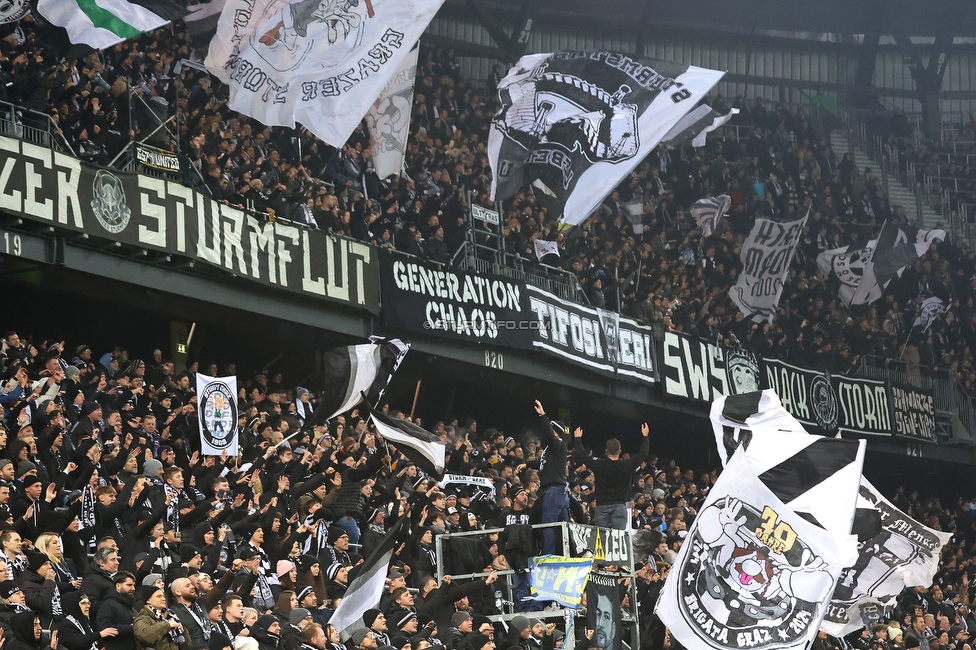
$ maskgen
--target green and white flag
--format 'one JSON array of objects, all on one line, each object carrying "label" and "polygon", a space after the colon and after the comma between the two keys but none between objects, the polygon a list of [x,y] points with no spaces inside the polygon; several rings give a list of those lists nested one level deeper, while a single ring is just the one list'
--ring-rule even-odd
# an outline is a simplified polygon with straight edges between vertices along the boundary
[{"label": "green and white flag", "polygon": [[55,26],[63,28],[72,44],[89,46],[97,50],[106,49],[114,45],[165,25],[173,19],[172,5],[165,2],[132,2],[124,0],[50,0],[37,0],[37,10],[45,20]]}]

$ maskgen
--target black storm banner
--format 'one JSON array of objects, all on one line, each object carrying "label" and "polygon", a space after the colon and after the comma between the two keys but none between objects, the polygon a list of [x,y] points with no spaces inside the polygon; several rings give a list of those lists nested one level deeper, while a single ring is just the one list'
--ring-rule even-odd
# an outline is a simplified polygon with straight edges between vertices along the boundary
[{"label": "black storm banner", "polygon": [[891,384],[891,400],[893,409],[894,433],[899,436],[929,442],[938,442],[935,430],[935,410],[933,394],[917,387],[906,384]]},{"label": "black storm banner", "polygon": [[843,433],[881,435],[890,436],[892,432],[891,409],[886,382],[859,377],[852,377],[833,375],[832,380],[839,406],[838,431]]},{"label": "black storm banner", "polygon": [[760,390],[759,362],[752,352],[716,345],[682,333],[665,332],[661,367],[662,381],[666,394],[691,399],[710,402],[719,396],[740,394]]},{"label": "black storm banner", "polygon": [[798,367],[775,359],[764,359],[765,388],[773,389],[780,398],[787,411],[813,432],[832,436],[836,431],[839,417],[839,403],[828,374],[823,371]]},{"label": "black storm banner", "polygon": [[600,318],[596,309],[567,301],[528,284],[530,318],[532,319],[533,347],[539,350],[609,376],[645,383],[654,383],[656,379],[654,371],[654,347],[652,330],[630,319],[620,317],[616,337],[617,358],[615,363],[608,348],[606,336],[601,326]]},{"label": "black storm banner", "polygon": [[95,167],[45,147],[0,136],[0,210],[32,220],[90,235],[91,237],[173,254],[221,268],[229,273],[263,285],[379,313],[379,275],[376,249],[366,244],[279,222],[260,220],[239,209],[221,203],[178,183],[148,176]]},{"label": "black storm banner", "polygon": [[489,345],[528,349],[532,347],[532,318],[527,306],[526,286],[523,282],[501,277],[462,272],[424,262],[419,259],[383,251],[381,281],[383,304],[383,320],[386,325],[425,332],[454,339]]}]

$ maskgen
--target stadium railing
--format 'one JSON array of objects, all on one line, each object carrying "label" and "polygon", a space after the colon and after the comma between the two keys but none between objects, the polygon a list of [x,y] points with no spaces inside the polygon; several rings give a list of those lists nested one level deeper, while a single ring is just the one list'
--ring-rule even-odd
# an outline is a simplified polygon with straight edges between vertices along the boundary
[{"label": "stadium railing", "polygon": [[60,151],[76,157],[76,153],[58,126],[50,115],[4,101],[0,101],[0,134],[16,138]]}]

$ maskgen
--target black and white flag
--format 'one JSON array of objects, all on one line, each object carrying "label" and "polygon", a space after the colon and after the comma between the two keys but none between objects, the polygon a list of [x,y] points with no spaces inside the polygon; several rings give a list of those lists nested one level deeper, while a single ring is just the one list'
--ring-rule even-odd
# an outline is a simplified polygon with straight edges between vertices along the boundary
[{"label": "black and white flag", "polygon": [[[854,564],[844,570],[833,595],[828,612],[821,626],[828,634],[839,637],[877,622],[906,587],[930,586],[938,569],[942,547],[951,539],[952,534],[933,530],[923,525],[893,505],[862,476],[860,485],[854,531],[858,536],[858,559]],[[867,524],[858,526],[859,521]]]},{"label": "black and white flag", "polygon": [[345,595],[333,614],[329,622],[340,633],[357,623],[366,611],[377,606],[382,598],[391,561],[395,548],[401,541],[400,534],[409,518],[401,517],[386,533],[373,551],[360,568],[355,578],[350,582]]},{"label": "black and white flag", "polygon": [[[840,573],[857,559],[856,537],[812,525],[777,497],[762,478],[768,470],[756,464],[744,449],[737,451],[727,463],[690,528],[664,586],[655,611],[681,646],[694,649],[737,650],[753,649],[800,650],[809,647],[815,637]],[[824,498],[831,500],[834,495],[825,492]]]},{"label": "black and white flag", "polygon": [[852,529],[866,441],[822,437],[809,434],[795,418],[786,411],[773,390],[717,398],[712,405],[710,416],[720,457],[725,464],[738,447],[747,451],[761,481],[792,509],[826,529],[847,535]]},{"label": "black and white flag", "polygon": [[740,253],[743,269],[736,282],[728,293],[742,314],[772,323],[783,289],[784,283],[796,249],[809,215],[809,211],[802,219],[787,223],[780,223],[765,219],[756,219],[753,227],[742,246]]},{"label": "black and white flag", "polygon": [[688,144],[697,148],[705,146],[708,133],[715,131],[726,123],[735,115],[739,113],[739,109],[734,108],[727,114],[721,114],[703,103],[682,118],[663,139],[662,144],[675,148]]},{"label": "black and white flag", "polygon": [[914,320],[913,328],[919,328],[924,332],[928,330],[939,314],[945,313],[946,307],[943,301],[939,298],[934,296],[926,299],[922,302],[920,315]]},{"label": "black and white flag", "polygon": [[603,331],[608,357],[612,364],[616,367],[620,358],[619,338],[620,324],[620,313],[600,308],[596,308],[600,324],[601,330]]},{"label": "black and white flag", "polygon": [[873,302],[881,297],[884,290],[892,279],[900,275],[904,268],[926,253],[931,245],[946,238],[946,231],[938,229],[929,230],[906,231],[886,220],[878,236],[877,243],[871,256],[864,268],[862,279],[854,293],[852,304],[864,304]]},{"label": "black and white flag", "polygon": [[188,13],[184,20],[187,31],[191,38],[191,43],[196,47],[204,47],[208,45],[216,33],[217,25],[225,4],[227,0],[210,0],[210,2],[196,4],[187,6]]},{"label": "black and white flag", "polygon": [[408,138],[419,52],[419,45],[411,51],[370,109],[365,118],[370,132],[371,142],[370,149],[376,174],[381,179],[400,174],[403,169]]},{"label": "black and white flag", "polygon": [[698,225],[701,229],[704,237],[710,236],[717,228],[720,221],[727,212],[731,205],[731,197],[728,195],[721,195],[716,197],[709,197],[698,200],[692,206],[690,210]]},{"label": "black and white flag", "polygon": [[406,58],[444,0],[227,0],[206,59],[207,68],[231,88],[228,108],[259,120],[263,125],[294,127],[298,122],[328,144],[341,148]]},{"label": "black and white flag", "polygon": [[407,419],[394,418],[370,408],[369,412],[378,433],[388,442],[393,445],[404,455],[428,475],[439,477],[444,473],[445,464],[446,446],[438,437]]},{"label": "black and white flag", "polygon": [[196,379],[197,408],[201,437],[201,453],[205,455],[220,455],[225,451],[231,456],[237,455],[238,449],[238,419],[237,376],[219,377],[210,377],[197,372]]},{"label": "black and white flag", "polygon": [[629,219],[631,223],[634,234],[639,235],[643,234],[643,220],[644,208],[642,198],[638,196],[633,199],[625,203],[621,206]]},{"label": "black and white flag", "polygon": [[538,260],[543,261],[546,257],[551,255],[559,258],[559,250],[557,242],[538,239],[534,240],[534,251]]},{"label": "black and white flag", "polygon": [[322,423],[352,408],[365,399],[371,406],[380,400],[390,380],[410,348],[410,344],[397,339],[383,339],[379,337],[371,337],[371,343],[340,348],[324,353],[322,360],[322,369],[325,391],[311,419],[312,423]]},{"label": "black and white flag", "polygon": [[492,198],[499,201],[515,194],[523,185],[539,187],[550,198],[561,221],[575,226],[588,217],[621,180],[637,166],[722,77],[724,73],[681,64],[639,60],[625,54],[604,51],[574,52],[524,55],[497,86],[501,108],[493,119],[488,142],[488,153],[492,171]]},{"label": "black and white flag", "polygon": [[852,302],[856,291],[863,277],[865,268],[873,253],[878,240],[871,240],[866,246],[862,247],[849,246],[826,250],[818,255],[817,264],[820,271],[829,277],[832,273],[840,283],[837,295],[849,306]]}]

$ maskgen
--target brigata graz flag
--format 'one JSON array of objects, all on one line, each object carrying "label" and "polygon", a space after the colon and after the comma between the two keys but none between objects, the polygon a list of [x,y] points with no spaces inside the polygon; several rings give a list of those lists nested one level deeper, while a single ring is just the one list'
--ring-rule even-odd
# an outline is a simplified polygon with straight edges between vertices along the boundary
[{"label": "brigata graz flag", "polygon": [[229,456],[236,456],[238,445],[238,429],[237,380],[236,376],[224,377],[209,377],[197,372],[196,386],[197,406],[201,438],[201,454],[206,455],[219,455],[226,450]]},{"label": "brigata graz flag", "polygon": [[858,535],[858,559],[854,565],[845,569],[834,592],[827,615],[821,626],[828,634],[839,637],[876,622],[895,602],[898,595],[907,587],[931,585],[938,567],[942,548],[953,535],[928,528],[900,510],[880,494],[863,476],[860,485],[856,520],[871,521],[874,525],[868,535],[863,535],[855,523],[855,531]]},{"label": "brigata graz flag", "polygon": [[410,344],[397,339],[386,339],[371,336],[371,343],[338,348],[324,353],[322,359],[322,371],[324,383],[324,392],[311,418],[313,423],[321,423],[349,410],[364,400],[371,404],[378,402],[397,369],[410,348]]},{"label": "brigata graz flag", "polygon": [[648,155],[686,113],[690,112],[725,73],[663,61],[639,60],[624,54],[604,51],[576,52],[524,55],[498,86],[501,107],[492,123],[487,146],[492,170],[492,198],[503,199],[513,195],[524,185],[534,184],[553,200],[561,221],[575,226],[585,219],[614,187]]},{"label": "brigata graz flag", "polygon": [[398,69],[443,2],[439,0],[227,0],[206,60],[208,69],[231,87],[228,107],[260,120],[264,125],[293,127],[299,122],[328,144],[342,146]]},{"label": "brigata graz flag", "polygon": [[743,449],[735,453],[710,491],[679,552],[655,610],[672,634],[685,648],[713,648],[717,650],[799,650],[810,645],[827,610],[827,604],[842,571],[857,559],[856,538],[812,525],[777,498],[758,476],[759,471],[750,461]]}]

